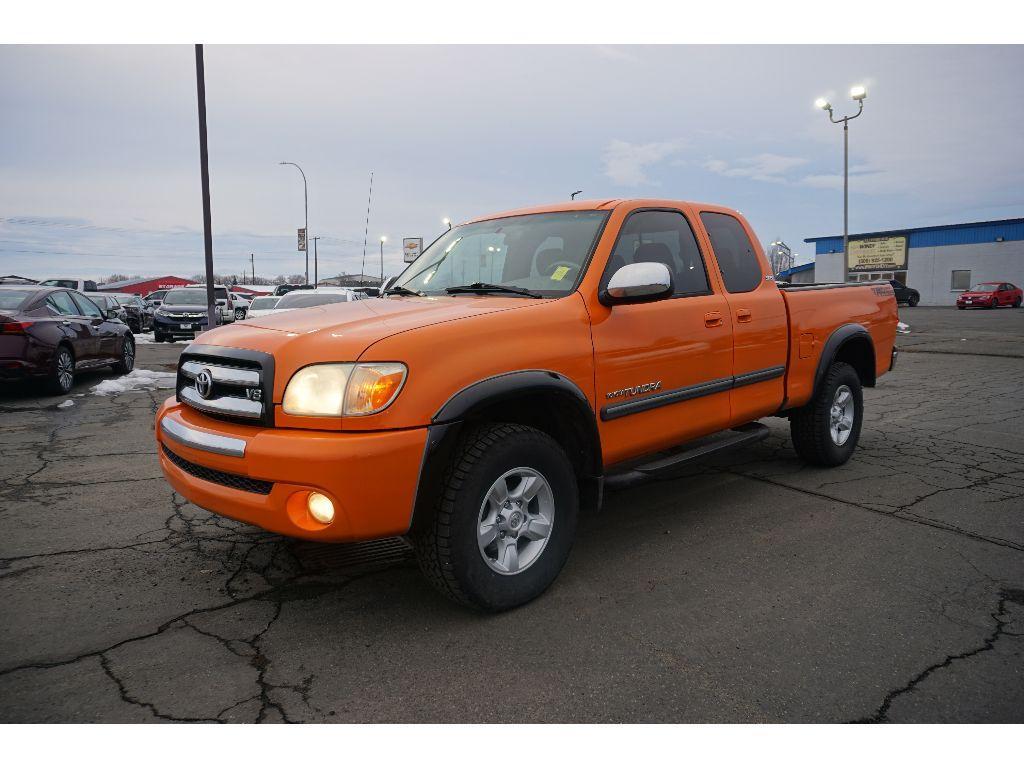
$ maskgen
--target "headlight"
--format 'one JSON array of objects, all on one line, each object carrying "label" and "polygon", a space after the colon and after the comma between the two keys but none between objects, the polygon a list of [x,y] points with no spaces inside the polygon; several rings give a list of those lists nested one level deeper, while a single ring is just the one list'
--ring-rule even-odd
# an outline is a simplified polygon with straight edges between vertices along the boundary
[{"label": "headlight", "polygon": [[398,395],[407,374],[407,367],[400,363],[372,363],[350,364],[322,364],[307,366],[293,375],[286,388],[283,401],[283,411],[289,415],[310,416],[362,416],[377,413],[388,407]]}]

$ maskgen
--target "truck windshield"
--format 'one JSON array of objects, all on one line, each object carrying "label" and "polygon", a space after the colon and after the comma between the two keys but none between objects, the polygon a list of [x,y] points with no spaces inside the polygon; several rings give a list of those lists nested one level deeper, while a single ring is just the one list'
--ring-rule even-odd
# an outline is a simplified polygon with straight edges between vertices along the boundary
[{"label": "truck windshield", "polygon": [[516,216],[473,223],[452,229],[440,238],[406,269],[395,286],[428,295],[446,294],[446,289],[480,283],[524,289],[545,297],[563,296],[574,290],[585,269],[607,215],[606,211],[573,211]]}]

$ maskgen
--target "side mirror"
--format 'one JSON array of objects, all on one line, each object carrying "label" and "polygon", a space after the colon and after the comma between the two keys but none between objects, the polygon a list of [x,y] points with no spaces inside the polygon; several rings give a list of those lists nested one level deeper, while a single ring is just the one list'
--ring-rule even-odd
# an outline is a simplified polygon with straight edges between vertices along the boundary
[{"label": "side mirror", "polygon": [[613,274],[601,296],[601,302],[608,305],[615,304],[648,301],[668,296],[672,290],[672,280],[670,271],[666,265],[656,262],[640,262],[621,267]]},{"label": "side mirror", "polygon": [[106,309],[105,314],[106,318],[110,320],[115,320],[119,319],[118,316],[118,311],[115,309]]}]

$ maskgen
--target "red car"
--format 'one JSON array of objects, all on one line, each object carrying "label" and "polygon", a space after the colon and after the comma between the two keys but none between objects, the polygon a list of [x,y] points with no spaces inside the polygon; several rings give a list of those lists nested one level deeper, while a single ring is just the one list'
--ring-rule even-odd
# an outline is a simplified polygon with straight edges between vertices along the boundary
[{"label": "red car", "polygon": [[1022,303],[1022,289],[1010,283],[1002,282],[987,282],[977,284],[957,297],[956,305],[959,310],[970,306],[994,309],[1000,306],[1020,307]]}]

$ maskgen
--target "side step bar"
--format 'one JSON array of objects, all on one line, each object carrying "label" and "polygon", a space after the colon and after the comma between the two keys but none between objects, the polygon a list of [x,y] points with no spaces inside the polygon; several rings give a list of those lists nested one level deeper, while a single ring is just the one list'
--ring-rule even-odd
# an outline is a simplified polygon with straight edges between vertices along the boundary
[{"label": "side step bar", "polygon": [[769,435],[770,431],[768,427],[758,422],[752,422],[736,428],[709,436],[657,455],[643,463],[620,472],[613,472],[606,475],[604,485],[606,489],[618,489],[625,488],[655,477],[670,470],[676,470],[687,464],[703,460],[719,453],[735,449],[762,441]]}]

